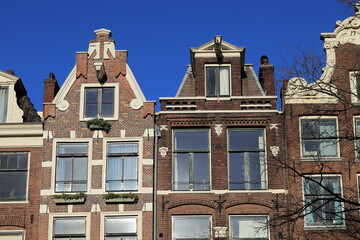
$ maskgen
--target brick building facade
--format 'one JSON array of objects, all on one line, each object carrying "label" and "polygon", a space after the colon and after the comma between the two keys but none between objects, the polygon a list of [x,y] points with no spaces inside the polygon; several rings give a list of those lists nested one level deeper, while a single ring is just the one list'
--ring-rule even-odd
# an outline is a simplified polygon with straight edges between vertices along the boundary
[{"label": "brick building facade", "polygon": [[284,84],[283,96],[284,124],[285,129],[284,136],[286,140],[286,154],[289,178],[288,186],[289,212],[294,213],[302,208],[305,210],[297,213],[303,217],[297,219],[291,226],[292,239],[360,239],[359,189],[360,175],[359,149],[360,111],[359,104],[360,74],[360,31],[359,27],[360,15],[358,6],[356,15],[337,23],[336,28],[333,33],[325,33],[321,34],[327,56],[326,65],[321,76],[315,82],[307,83],[304,79],[297,77],[291,79]]},{"label": "brick building facade", "polygon": [[[127,50],[115,50],[115,41],[111,39],[111,31],[104,29],[95,30],[96,39],[91,41],[87,52],[76,52],[76,64],[60,89],[53,73],[45,80],[44,95],[44,147],[42,169],[39,240],[59,238],[95,240],[113,237],[117,239],[151,239],[152,222],[153,170],[153,119],[155,102],[147,101],[142,93],[130,68],[127,64]],[[111,131],[103,125],[104,121],[95,120],[95,125],[86,123],[92,119],[102,119],[111,124]]]},{"label": "brick building facade", "polygon": [[158,139],[159,154],[156,169],[157,192],[156,215],[156,239],[229,239],[251,238],[264,239],[286,239],[286,229],[267,228],[266,223],[278,212],[284,211],[286,190],[284,170],[279,167],[277,158],[282,158],[283,152],[282,133],[283,129],[282,114],[276,108],[276,98],[274,88],[274,67],[268,63],[267,57],[263,55],[259,80],[251,64],[245,64],[245,48],[235,46],[222,40],[221,36],[215,36],[214,40],[199,47],[190,49],[191,61],[176,97],[160,98],[161,109],[156,116],[156,123],[162,136]]},{"label": "brick building facade", "polygon": [[24,86],[20,78],[16,76],[12,70],[5,71],[7,72],[0,71],[0,240],[9,240],[38,239],[38,226],[41,178],[42,140],[42,125],[41,120],[28,97]]}]

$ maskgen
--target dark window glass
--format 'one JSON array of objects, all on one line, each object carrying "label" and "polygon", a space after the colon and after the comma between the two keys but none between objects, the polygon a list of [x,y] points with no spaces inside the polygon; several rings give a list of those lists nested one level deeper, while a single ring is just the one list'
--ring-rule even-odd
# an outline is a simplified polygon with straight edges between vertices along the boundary
[{"label": "dark window glass", "polygon": [[26,200],[27,181],[28,167],[28,153],[0,153],[0,201],[21,201]]},{"label": "dark window glass", "polygon": [[114,88],[86,88],[85,91],[85,108],[84,117],[88,118],[103,117],[113,117],[114,115]]},{"label": "dark window glass", "polygon": [[218,96],[216,97],[223,96],[229,96],[230,94],[230,80],[229,67],[227,66],[207,66],[206,69],[206,96]]}]

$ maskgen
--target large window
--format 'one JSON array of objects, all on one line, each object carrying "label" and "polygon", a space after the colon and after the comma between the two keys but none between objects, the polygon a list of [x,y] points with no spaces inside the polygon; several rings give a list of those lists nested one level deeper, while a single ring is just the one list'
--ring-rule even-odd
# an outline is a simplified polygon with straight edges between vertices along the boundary
[{"label": "large window", "polygon": [[8,98],[8,88],[6,87],[0,87],[0,123],[5,123],[6,121],[7,112]]},{"label": "large window", "polygon": [[0,153],[0,201],[22,201],[26,200],[27,185],[28,163],[28,153],[12,153],[8,152],[6,153]]},{"label": "large window", "polygon": [[302,157],[338,157],[338,142],[337,135],[336,118],[316,118],[314,119],[301,119],[301,123]]},{"label": "large window", "polygon": [[0,232],[0,240],[24,240],[24,231],[9,231],[7,232]]},{"label": "large window", "polygon": [[136,240],[137,238],[137,221],[135,216],[108,216],[110,217],[105,217],[105,240]]},{"label": "large window", "polygon": [[215,97],[224,96],[229,96],[230,94],[230,76],[229,72],[230,67],[228,66],[206,66],[206,96],[211,96]]},{"label": "large window", "polygon": [[268,240],[269,238],[267,220],[268,222],[268,217],[266,216],[230,216],[230,239],[233,240]]},{"label": "large window", "polygon": [[138,143],[127,143],[115,142],[108,144],[107,167],[106,191],[128,191],[137,190],[138,178],[138,173],[137,169],[138,163]]},{"label": "large window", "polygon": [[99,88],[91,87],[93,88],[88,87],[90,88],[85,88],[85,105],[84,118],[89,118],[102,117],[104,118],[109,117],[113,117],[114,115],[114,88]]},{"label": "large window", "polygon": [[262,189],[266,189],[266,169],[265,158],[264,129],[228,129],[229,151],[229,188],[232,190],[239,190]]},{"label": "large window", "polygon": [[57,157],[56,188],[55,192],[78,192],[87,190],[87,176],[88,156],[87,158],[88,150],[88,143],[58,143],[57,148]]},{"label": "large window", "polygon": [[172,233],[173,235],[172,239],[175,240],[185,239],[188,240],[193,239],[206,240],[210,240],[211,238],[211,217],[209,216],[199,216],[194,215],[190,216],[173,216],[173,229]]},{"label": "large window", "polygon": [[85,240],[86,238],[86,218],[84,217],[57,217],[53,219],[53,240]]},{"label": "large window", "polygon": [[343,225],[343,217],[341,201],[337,198],[341,196],[341,185],[339,176],[310,176],[309,179],[304,179],[304,188],[305,210],[305,221],[307,226],[316,226],[339,225]]},{"label": "large window", "polygon": [[173,190],[210,190],[209,151],[209,134],[208,130],[193,129],[195,130],[174,130],[174,148],[173,183]]}]

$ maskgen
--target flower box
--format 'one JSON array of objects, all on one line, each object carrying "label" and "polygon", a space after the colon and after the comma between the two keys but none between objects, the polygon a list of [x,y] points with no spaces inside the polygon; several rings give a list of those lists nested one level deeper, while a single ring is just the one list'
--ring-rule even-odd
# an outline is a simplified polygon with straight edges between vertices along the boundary
[{"label": "flower box", "polygon": [[116,198],[104,199],[106,203],[133,203],[137,200],[135,198],[131,197],[118,197],[120,198]]},{"label": "flower box", "polygon": [[85,202],[85,198],[70,199],[58,198],[53,198],[54,203],[59,204],[68,204],[79,203],[83,203]]},{"label": "flower box", "polygon": [[129,193],[122,194],[112,193],[108,193],[104,195],[103,194],[103,198],[106,203],[133,203],[138,201],[138,196],[137,194]]}]

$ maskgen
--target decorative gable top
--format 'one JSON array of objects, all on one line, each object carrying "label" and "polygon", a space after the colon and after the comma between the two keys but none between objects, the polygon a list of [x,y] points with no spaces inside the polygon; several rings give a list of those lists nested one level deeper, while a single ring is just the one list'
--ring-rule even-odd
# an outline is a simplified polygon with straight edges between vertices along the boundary
[{"label": "decorative gable top", "polygon": [[[190,48],[191,52],[195,53],[206,52],[214,52],[216,43],[215,40],[212,40],[198,47],[196,47]],[[241,52],[246,48],[242,47],[239,47],[227,42],[222,40],[221,43],[221,50],[228,52]],[[216,36],[215,37],[216,39]]]},{"label": "decorative gable top", "polygon": [[326,53],[326,64],[323,70],[322,76],[315,82],[309,83],[304,79],[301,76],[295,77],[289,80],[284,99],[286,104],[299,104],[308,103],[312,104],[323,103],[338,103],[337,92],[337,87],[329,83],[333,76],[336,63],[336,58],[335,49],[341,45],[349,43],[356,45],[360,45],[360,3],[357,3],[355,11],[356,11],[355,16],[349,17],[343,21],[337,20],[334,32],[330,33],[322,33],[321,38],[324,42],[324,49]]}]

